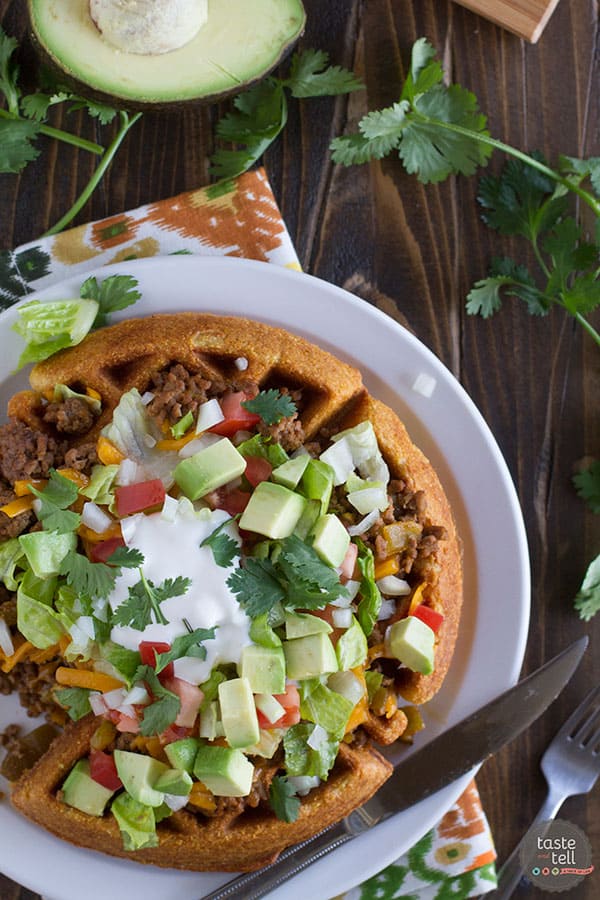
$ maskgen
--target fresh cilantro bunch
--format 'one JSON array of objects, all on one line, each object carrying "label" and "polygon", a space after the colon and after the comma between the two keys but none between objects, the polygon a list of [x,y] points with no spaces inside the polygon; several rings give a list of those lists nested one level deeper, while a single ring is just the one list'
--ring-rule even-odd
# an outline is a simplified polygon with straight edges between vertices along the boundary
[{"label": "fresh cilantro bunch", "polygon": [[[562,156],[553,170],[538,153],[525,153],[492,137],[474,94],[457,84],[444,84],[444,72],[432,46],[422,37],[413,46],[410,69],[398,101],[389,107],[369,113],[360,120],[358,134],[338,136],[331,144],[333,161],[347,165],[359,164],[397,152],[408,173],[415,174],[422,183],[440,182],[453,174],[471,175],[486,163],[495,148],[512,157],[499,176],[482,179],[478,198],[486,223],[504,235],[522,236],[532,244],[539,271],[534,274],[510,258],[495,259],[488,277],[478,282],[468,295],[467,312],[487,317],[499,310],[503,296],[523,299],[530,314],[544,315],[556,304],[574,317],[600,346],[600,335],[586,317],[600,305],[600,157],[583,160]],[[568,194],[583,200],[595,214],[594,242],[587,241],[576,219],[568,214]]]},{"label": "fresh cilantro bunch", "polygon": [[[575,598],[574,605],[581,618],[588,622],[600,609],[600,554],[590,563],[582,584]],[[573,481],[580,497],[584,499],[593,513],[600,514],[600,460],[596,460],[587,468],[582,470],[573,477]]]},{"label": "fresh cilantro bunch", "polygon": [[353,73],[341,67],[328,65],[328,54],[321,50],[308,49],[293,54],[289,72],[286,78],[270,76],[234,99],[234,108],[219,121],[216,127],[216,135],[223,142],[238,145],[238,149],[219,148],[211,159],[211,173],[222,180],[229,181],[251,168],[260,158],[283,129],[287,121],[288,109],[287,91],[293,98],[303,98],[338,95],[361,89],[365,86]]},{"label": "fresh cilantro bunch", "polygon": [[296,536],[293,535],[278,542],[272,557],[263,559],[251,557],[246,559],[243,568],[238,569],[230,575],[227,583],[250,618],[257,618],[280,604],[287,609],[318,609],[346,594],[346,590],[340,582],[337,572],[321,560],[315,550]]},{"label": "fresh cilantro bunch", "polygon": [[[40,152],[36,145],[39,136],[46,136],[98,155],[101,159],[92,177],[69,211],[46,234],[54,234],[63,229],[83,207],[99,183],[131,126],[140,118],[141,112],[133,115],[87,99],[55,85],[50,86],[47,92],[43,90],[24,96],[19,85],[19,68],[14,58],[19,43],[0,28],[0,94],[4,97],[6,108],[0,108],[0,173],[20,173],[28,163],[36,159]],[[84,139],[70,132],[52,127],[45,122],[51,108],[62,103],[70,103],[69,111],[84,109],[102,125],[110,124],[118,116],[119,128],[115,137],[107,148]]]}]

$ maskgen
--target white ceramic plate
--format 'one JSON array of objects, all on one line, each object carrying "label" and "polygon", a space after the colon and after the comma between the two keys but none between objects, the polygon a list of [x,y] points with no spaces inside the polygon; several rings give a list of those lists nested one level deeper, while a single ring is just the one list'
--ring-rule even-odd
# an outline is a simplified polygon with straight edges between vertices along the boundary
[{"label": "white ceramic plate", "polygon": [[[516,496],[506,465],[490,432],[468,395],[438,359],[406,330],[365,302],[319,279],[263,263],[235,260],[176,256],[130,262],[97,270],[100,278],[117,271],[137,276],[144,298],[119,317],[125,318],[163,311],[199,310],[246,316],[291,329],[360,368],[370,391],[397,411],[417,443],[436,467],[452,504],[464,545],[465,597],[460,637],[450,672],[440,693],[426,708],[427,730],[419,735],[413,748],[399,751],[409,753],[516,681],[524,652],[529,616],[529,573],[526,537]],[[19,817],[5,800],[0,806],[0,871],[51,900],[99,900],[119,896],[134,900],[194,900],[216,888],[231,876],[177,872],[118,860],[73,847],[50,836]],[[438,821],[465,788],[470,776],[466,775],[443,790],[345,846],[297,877],[295,881],[271,894],[272,900],[306,897],[327,900],[372,875],[397,858]],[[17,317],[14,308],[0,315],[0,411],[25,378],[12,375],[20,350],[20,341],[9,328]],[[35,295],[43,300],[78,295],[80,276]],[[0,698],[0,730],[14,720],[25,721],[13,698]],[[437,381],[430,399],[413,390],[414,379],[423,372]]]}]

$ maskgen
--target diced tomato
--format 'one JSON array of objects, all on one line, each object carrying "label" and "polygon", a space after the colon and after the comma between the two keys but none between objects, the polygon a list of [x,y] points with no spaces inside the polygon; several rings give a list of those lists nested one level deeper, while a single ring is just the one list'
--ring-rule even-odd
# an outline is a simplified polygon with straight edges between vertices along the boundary
[{"label": "diced tomato", "polygon": [[121,780],[118,775],[114,759],[112,754],[99,750],[92,749],[89,756],[90,766],[90,775],[93,780],[110,790],[117,790],[123,786]]},{"label": "diced tomato", "polygon": [[259,709],[257,712],[259,727],[267,729],[272,728],[285,728],[297,724],[300,720],[300,699],[298,690],[295,685],[287,684],[285,693],[273,695],[285,710],[285,714],[274,722],[270,722]]},{"label": "diced tomato", "polygon": [[116,506],[118,515],[122,517],[156,506],[161,505],[164,501],[166,492],[161,479],[153,479],[149,481],[116,487],[115,493]]},{"label": "diced tomato", "polygon": [[101,562],[106,563],[110,556],[114,553],[117,548],[126,546],[124,540],[120,537],[115,537],[104,541],[100,541],[91,545],[90,556],[92,562]]},{"label": "diced tomato", "polygon": [[241,404],[250,398],[242,391],[225,395],[220,401],[221,408],[225,419],[207,430],[222,436],[230,437],[240,430],[251,430],[260,420],[260,416],[245,409]]},{"label": "diced tomato", "polygon": [[411,614],[420,619],[434,631],[437,633],[444,619],[444,615],[424,604],[420,604]]},{"label": "diced tomato", "polygon": [[254,488],[260,483],[269,479],[273,468],[270,462],[266,458],[255,456],[249,456],[246,461],[245,477]]},{"label": "diced tomato", "polygon": [[[142,664],[150,666],[154,669],[156,661],[155,653],[166,653],[171,649],[171,645],[167,642],[153,641],[141,641],[139,645],[139,650]],[[167,678],[172,678],[174,675],[174,664],[171,662],[161,671],[159,677],[161,681]]]},{"label": "diced tomato", "polygon": [[[117,713],[118,718],[115,724],[117,731],[124,733],[130,733],[137,734],[140,730],[140,724],[138,719],[121,713]],[[111,713],[118,711],[109,711]],[[112,716],[109,717],[114,721]]]},{"label": "diced tomato", "polygon": [[351,542],[348,547],[340,568],[340,580],[344,583],[347,581],[352,579],[357,559],[358,549],[357,545]]},{"label": "diced tomato", "polygon": [[193,729],[190,727],[184,727],[173,724],[166,729],[159,737],[161,745],[165,746],[176,741],[190,736]]},{"label": "diced tomato", "polygon": [[200,706],[204,698],[204,694],[199,687],[177,677],[172,677],[163,681],[164,686],[178,696],[181,704],[179,712],[175,721],[175,725],[192,728],[194,724],[199,711]]},{"label": "diced tomato", "polygon": [[241,514],[247,506],[251,496],[250,492],[244,492],[236,488],[229,491],[218,491],[215,501],[215,508],[223,509],[231,516]]}]

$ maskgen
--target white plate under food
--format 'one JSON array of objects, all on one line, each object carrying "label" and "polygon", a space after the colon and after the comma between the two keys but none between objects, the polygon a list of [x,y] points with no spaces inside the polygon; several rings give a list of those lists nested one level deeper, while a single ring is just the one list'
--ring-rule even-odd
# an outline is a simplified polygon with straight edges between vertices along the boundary
[{"label": "white plate under food", "polygon": [[[175,256],[127,262],[97,270],[99,279],[115,272],[133,274],[139,281],[143,299],[114,319],[166,312],[193,310],[250,317],[294,331],[360,368],[369,391],[396,411],[437,470],[451,501],[464,546],[465,594],[460,635],[450,672],[440,693],[425,707],[426,731],[419,733],[412,748],[402,747],[397,754],[416,752],[423,744],[515,682],[522,663],[529,617],[529,567],[525,532],[513,484],[500,451],[482,417],[459,383],[430,351],[404,328],[365,302],[321,280],[269,264],[234,259]],[[135,900],[197,900],[233,876],[182,872],[123,861],[74,847],[55,838],[18,815],[5,799],[0,805],[0,871],[51,900],[100,900],[117,896]],[[326,900],[375,874],[407,850],[436,823],[467,785],[469,774],[341,848],[270,895],[273,900],[307,897]],[[17,317],[13,307],[0,316],[0,410],[24,381],[24,375],[12,375],[22,344],[10,327]],[[44,300],[77,296],[82,279],[77,277],[32,296]],[[0,730],[13,721],[26,721],[14,698],[0,698]],[[429,397],[413,388],[418,375],[433,392]]]}]

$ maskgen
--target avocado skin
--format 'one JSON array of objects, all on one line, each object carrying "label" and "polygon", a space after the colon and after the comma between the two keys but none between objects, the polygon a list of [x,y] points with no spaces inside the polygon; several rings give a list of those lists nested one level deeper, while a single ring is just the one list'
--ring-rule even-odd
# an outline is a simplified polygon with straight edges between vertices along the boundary
[{"label": "avocado skin", "polygon": [[59,85],[64,88],[96,102],[108,105],[116,109],[137,112],[157,111],[177,113],[183,109],[213,104],[234,96],[249,89],[260,82],[280,65],[290,54],[296,44],[303,35],[306,22],[306,14],[301,28],[293,39],[283,47],[274,62],[262,71],[257,73],[255,77],[227,90],[189,98],[157,101],[127,98],[103,90],[99,87],[80,79],[67,67],[62,65],[59,59],[44,45],[33,26],[32,0],[27,0],[27,8],[29,20],[28,36],[41,68],[45,70],[56,79]]}]

